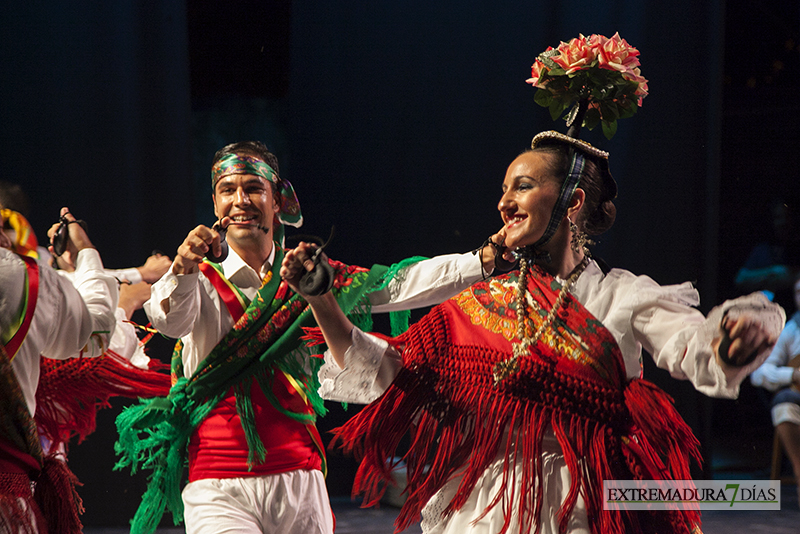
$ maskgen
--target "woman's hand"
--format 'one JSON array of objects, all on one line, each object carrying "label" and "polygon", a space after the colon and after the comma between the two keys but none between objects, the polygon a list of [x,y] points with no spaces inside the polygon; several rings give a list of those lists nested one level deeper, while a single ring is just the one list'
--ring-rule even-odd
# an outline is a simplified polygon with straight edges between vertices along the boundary
[{"label": "woman's hand", "polygon": [[[726,317],[721,326],[726,330],[731,341],[727,351],[727,357],[734,366],[742,366],[748,364],[754,354],[760,354],[773,346],[777,339],[772,336],[755,314],[744,312],[734,321]],[[715,349],[719,357],[720,339],[716,339],[715,344]]]},{"label": "woman's hand", "polygon": [[[507,269],[516,262],[511,250],[503,246],[506,235],[505,232],[505,226],[489,238],[490,243],[488,243],[481,249],[479,254],[484,272],[490,275],[494,272],[495,268]],[[503,250],[502,258],[497,258],[498,248]]]}]

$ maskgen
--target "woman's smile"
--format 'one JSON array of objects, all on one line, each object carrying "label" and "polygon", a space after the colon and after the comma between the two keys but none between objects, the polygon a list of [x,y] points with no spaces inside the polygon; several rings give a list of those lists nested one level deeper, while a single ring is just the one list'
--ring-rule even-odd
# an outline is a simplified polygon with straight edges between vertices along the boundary
[{"label": "woman's smile", "polygon": [[503,185],[503,194],[498,206],[506,231],[505,245],[512,249],[535,243],[544,233],[559,194],[560,186],[551,175],[549,163],[551,155],[538,152],[526,152],[515,159],[508,168]]}]

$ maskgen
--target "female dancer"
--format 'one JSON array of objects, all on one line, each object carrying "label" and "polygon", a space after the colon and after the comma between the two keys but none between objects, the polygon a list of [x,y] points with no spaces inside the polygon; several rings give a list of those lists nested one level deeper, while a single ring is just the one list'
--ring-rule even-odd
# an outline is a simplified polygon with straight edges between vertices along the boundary
[{"label": "female dancer", "polygon": [[[362,333],[348,322],[330,295],[307,297],[330,351],[320,372],[321,394],[328,399],[371,404],[336,432],[339,442],[362,458],[353,493],[365,493],[368,504],[376,502],[391,475],[391,460],[402,437],[411,430],[411,445],[403,458],[408,468],[407,499],[396,522],[399,531],[420,518],[425,533],[503,532],[692,532],[700,529],[697,511],[636,512],[603,510],[603,480],[690,480],[689,457],[699,460],[697,441],[663,392],[642,379],[641,348],[652,354],[657,365],[678,378],[690,379],[698,390],[710,396],[736,397],[740,382],[765,358],[783,326],[784,312],[758,293],[725,303],[705,317],[694,308],[700,301],[691,283],[662,287],[649,278],[616,268],[605,273],[587,251],[588,237],[606,231],[614,221],[616,186],[608,170],[608,154],[580,140],[555,132],[541,132],[507,169],[498,206],[505,227],[493,240],[516,253],[520,268],[477,284],[437,307],[397,339],[383,339]],[[303,244],[285,256],[281,274],[294,288],[310,263],[311,248]]]}]

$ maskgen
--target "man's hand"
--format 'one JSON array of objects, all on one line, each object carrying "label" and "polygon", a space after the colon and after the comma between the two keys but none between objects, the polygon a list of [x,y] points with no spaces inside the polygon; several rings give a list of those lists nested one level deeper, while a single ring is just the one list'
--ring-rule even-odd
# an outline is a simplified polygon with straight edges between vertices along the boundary
[{"label": "man's hand", "polygon": [[[71,271],[75,269],[75,259],[79,251],[88,248],[95,248],[81,225],[77,223],[75,218],[69,211],[68,207],[63,207],[59,214],[66,219],[68,232],[67,247],[64,253],[58,260],[59,266],[64,269]],[[55,256],[52,245],[53,238],[61,222],[52,225],[48,231],[47,235],[51,244],[47,249]]]},{"label": "man's hand", "polygon": [[151,284],[160,279],[169,269],[173,261],[168,256],[158,253],[156,253],[148,257],[144,264],[137,268],[141,275],[144,282]]},{"label": "man's hand", "polygon": [[136,284],[130,284],[124,283],[120,285],[119,292],[119,300],[118,307],[124,310],[129,321],[135,311],[142,308],[144,303],[150,298],[151,292],[151,287],[149,283],[145,282],[141,282]]},{"label": "man's hand", "polygon": [[[172,269],[174,274],[179,275],[197,272],[198,266],[203,260],[210,248],[216,256],[220,254],[220,234],[216,231],[203,225],[200,225],[190,231],[183,243],[178,247],[176,257]],[[222,223],[222,228],[226,227],[229,222],[228,217],[224,217]]]},{"label": "man's hand", "polygon": [[[777,339],[772,337],[764,326],[754,314],[744,313],[735,320],[724,319],[722,327],[726,329],[731,340],[728,350],[728,357],[734,365],[745,365],[752,354],[759,354],[773,346]],[[715,340],[715,349],[719,351],[719,340]]]},{"label": "man's hand", "polygon": [[[351,333],[353,326],[341,309],[332,292],[328,291],[318,296],[308,296],[299,291],[299,283],[302,276],[314,269],[313,255],[318,247],[301,241],[295,249],[286,252],[280,270],[281,277],[289,284],[292,289],[303,297],[310,305],[315,319],[322,332],[333,357],[336,361],[340,368],[345,368],[344,355],[346,351],[352,344]],[[322,260],[328,261],[323,255]]]},{"label": "man's hand", "polygon": [[300,242],[295,249],[286,251],[281,267],[280,272],[281,277],[286,281],[293,290],[308,300],[308,296],[303,294],[299,289],[299,281],[304,274],[314,269],[314,263],[312,258],[317,248],[316,245]]}]

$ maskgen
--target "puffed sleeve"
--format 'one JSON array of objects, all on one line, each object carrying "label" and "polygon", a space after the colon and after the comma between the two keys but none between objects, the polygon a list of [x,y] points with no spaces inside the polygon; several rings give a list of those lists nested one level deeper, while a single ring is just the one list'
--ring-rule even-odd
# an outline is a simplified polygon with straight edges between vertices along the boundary
[{"label": "puffed sleeve", "polygon": [[734,398],[738,396],[740,384],[769,354],[768,350],[763,351],[751,364],[743,367],[727,366],[718,359],[712,344],[721,335],[720,324],[725,313],[734,320],[742,314],[750,314],[760,321],[767,332],[775,338],[779,335],[785,321],[785,315],[781,307],[771,302],[762,294],[756,293],[727,301],[716,307],[705,317],[693,307],[699,303],[688,289],[690,284],[675,286],[660,286],[647,277],[638,277],[632,316],[633,331],[636,338],[653,357],[657,366],[666,370],[675,378],[690,380],[698,391],[713,397]]},{"label": "puffed sleeve", "polygon": [[471,253],[441,255],[412,264],[399,271],[383,290],[370,293],[368,297],[372,306],[372,311],[378,313],[414,309],[440,304],[485,276],[479,256]]},{"label": "puffed sleeve", "polygon": [[47,338],[50,342],[41,351],[42,355],[50,358],[59,359],[80,355],[87,357],[95,357],[100,355],[107,349],[116,324],[114,313],[118,302],[118,287],[116,279],[105,272],[98,252],[94,249],[82,249],[76,257],[76,267],[72,282],[58,275],[46,265],[40,265],[40,274],[43,287],[58,287],[58,291],[48,291],[49,296],[42,295],[42,301],[46,303],[45,298],[54,299],[47,305],[56,307],[56,319],[50,326],[51,330]]},{"label": "puffed sleeve", "polygon": [[345,368],[340,368],[329,353],[325,353],[325,362],[318,373],[321,386],[319,392],[322,397],[328,400],[361,404],[367,404],[378,398],[390,385],[403,365],[400,355],[384,340],[365,333],[355,327],[351,332],[352,344],[344,354]]}]

